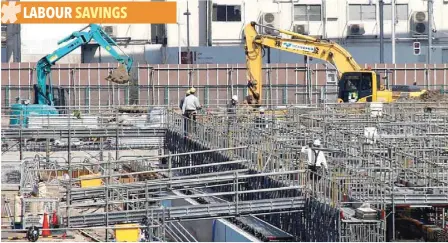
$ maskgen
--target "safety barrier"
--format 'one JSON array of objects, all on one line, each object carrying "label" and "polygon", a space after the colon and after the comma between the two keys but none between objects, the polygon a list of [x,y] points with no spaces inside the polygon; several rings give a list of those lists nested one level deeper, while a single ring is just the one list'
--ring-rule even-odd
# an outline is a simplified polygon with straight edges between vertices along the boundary
[{"label": "safety barrier", "polygon": [[[111,69],[116,68],[116,64],[64,64],[52,66],[53,74],[53,84],[65,87],[68,91],[67,97],[70,101],[69,105],[90,108],[101,106],[126,105],[137,103],[143,105],[172,105],[177,106],[179,101],[184,95],[187,88],[192,85],[197,88],[199,97],[205,105],[225,105],[232,95],[238,95],[241,99],[247,95],[246,65],[228,65],[224,64],[210,65],[157,65],[137,64],[138,73],[137,82],[125,85],[118,85],[106,82],[105,78]],[[316,103],[320,100],[334,100],[337,91],[335,70],[325,65],[315,64],[306,67],[300,64],[273,64],[264,66],[263,71],[265,88],[263,96],[265,104]],[[381,78],[387,78],[389,85],[411,84],[415,83],[424,88],[446,90],[448,78],[448,64],[437,65],[415,64],[372,64],[364,66],[369,66],[380,74]],[[16,97],[32,99],[33,87],[35,80],[34,63],[2,63],[2,91],[3,103],[6,107],[15,102]]]}]

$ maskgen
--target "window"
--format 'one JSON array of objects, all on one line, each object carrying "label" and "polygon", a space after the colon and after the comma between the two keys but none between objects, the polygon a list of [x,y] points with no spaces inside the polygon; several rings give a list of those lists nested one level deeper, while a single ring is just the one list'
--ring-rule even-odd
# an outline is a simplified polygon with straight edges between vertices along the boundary
[{"label": "window", "polygon": [[[401,21],[407,21],[409,16],[408,13],[408,4],[397,4],[395,5],[396,9],[395,14],[396,20]],[[392,11],[391,13],[392,8],[391,4],[385,4],[383,9],[384,11],[384,19],[389,20],[393,19],[392,18]]]},{"label": "window", "polygon": [[349,73],[344,76],[343,79],[345,82],[345,89],[348,91],[356,91],[354,90],[363,91],[368,91],[372,89],[372,77],[370,73]]},{"label": "window", "polygon": [[321,5],[295,5],[294,8],[294,21],[321,21]]},{"label": "window", "polygon": [[215,4],[214,6],[213,4],[213,21],[222,22],[240,22],[241,20],[241,6],[239,5],[219,5]]},{"label": "window", "polygon": [[360,90],[371,90],[372,88],[372,77],[370,73],[363,73],[362,76],[362,82],[360,86]]},{"label": "window", "polygon": [[349,20],[354,21],[376,20],[376,5],[368,5],[354,4],[350,4],[349,7]]},{"label": "window", "polygon": [[448,49],[442,49],[442,63],[448,63]]}]

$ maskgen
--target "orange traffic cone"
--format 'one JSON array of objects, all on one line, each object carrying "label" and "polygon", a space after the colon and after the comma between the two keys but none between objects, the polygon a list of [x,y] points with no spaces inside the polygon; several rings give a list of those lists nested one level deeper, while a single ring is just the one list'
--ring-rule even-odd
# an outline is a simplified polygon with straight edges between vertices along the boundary
[{"label": "orange traffic cone", "polygon": [[42,236],[50,236],[51,234],[49,228],[49,226],[48,217],[46,212],[44,212],[43,226],[42,231]]}]

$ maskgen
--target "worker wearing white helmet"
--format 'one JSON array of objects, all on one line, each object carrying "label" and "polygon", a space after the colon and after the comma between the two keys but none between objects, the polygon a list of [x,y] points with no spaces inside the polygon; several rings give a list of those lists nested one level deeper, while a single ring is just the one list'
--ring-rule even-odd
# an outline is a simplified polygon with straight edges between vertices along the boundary
[{"label": "worker wearing white helmet", "polygon": [[199,99],[195,96],[196,90],[193,86],[189,91],[190,95],[187,96],[184,101],[182,109],[183,110],[183,114],[191,113],[195,113],[197,110],[201,109],[200,102],[199,104]]},{"label": "worker wearing white helmet", "polygon": [[196,120],[196,117],[197,111],[201,109],[201,106],[198,98],[195,96],[196,90],[193,86],[189,91],[190,91],[190,95],[186,96],[182,108],[182,112],[183,114],[187,119],[185,123],[185,129],[187,133],[189,131],[191,126],[187,124],[191,123],[187,120]]},{"label": "worker wearing white helmet", "polygon": [[312,171],[311,176],[315,178],[320,179],[320,174],[321,176],[322,172],[326,172],[328,168],[326,159],[325,154],[318,148],[321,148],[321,142],[319,139],[315,139],[314,141],[307,146],[302,147],[302,148],[301,152],[307,156],[307,162],[308,168]]},{"label": "worker wearing white helmet", "polygon": [[227,105],[228,123],[228,129],[233,128],[233,127],[237,120],[238,99],[238,97],[237,95],[233,95],[231,98],[231,99]]},{"label": "worker wearing white helmet", "polygon": [[235,115],[236,113],[236,111],[238,103],[238,97],[237,95],[233,95],[228,105],[227,106],[228,113],[231,115]]},{"label": "worker wearing white helmet", "polygon": [[255,119],[255,124],[257,128],[259,128],[263,129],[268,128],[269,123],[265,113],[265,108],[263,107],[258,107],[258,115]]}]

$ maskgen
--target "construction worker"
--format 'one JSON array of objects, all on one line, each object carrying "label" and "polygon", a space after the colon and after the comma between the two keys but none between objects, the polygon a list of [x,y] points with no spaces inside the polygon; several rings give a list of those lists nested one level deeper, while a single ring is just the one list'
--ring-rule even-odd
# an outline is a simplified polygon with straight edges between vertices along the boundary
[{"label": "construction worker", "polygon": [[238,99],[237,95],[233,95],[228,105],[227,104],[228,122],[228,131],[230,131],[230,127],[235,123],[237,116],[237,111]]},{"label": "construction worker", "polygon": [[259,114],[255,119],[255,124],[257,128],[267,128],[268,126],[266,117],[265,112],[265,108],[263,107],[259,107],[258,110]]},{"label": "construction worker", "polygon": [[185,98],[182,109],[182,113],[183,115],[186,119],[186,125],[185,129],[188,134],[188,132],[189,128],[193,126],[190,125],[190,120],[196,121],[196,119],[197,111],[201,109],[201,106],[198,98],[195,96],[196,90],[193,86],[190,90],[190,95],[186,97]]},{"label": "construction worker", "polygon": [[19,192],[15,195],[14,200],[14,228],[17,229],[22,229],[22,198],[23,198],[20,193],[20,189],[19,187]]},{"label": "construction worker", "polygon": [[188,89],[185,95],[180,101],[179,107],[182,111],[183,108],[183,105],[185,98],[189,96],[190,94],[190,89]]},{"label": "construction worker", "polygon": [[228,110],[227,108],[228,113],[234,115],[236,114],[236,110],[238,103],[238,97],[237,95],[233,95],[231,100],[229,104],[228,105]]},{"label": "construction worker", "polygon": [[314,177],[318,180],[320,180],[322,172],[326,172],[328,168],[325,156],[323,152],[318,149],[321,147],[321,143],[319,139],[315,139],[313,143],[303,147],[302,148],[301,152],[307,155],[307,162],[308,168],[315,173],[311,173],[310,179]]}]

